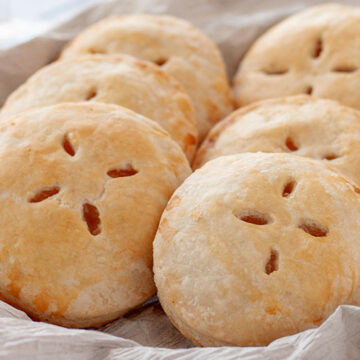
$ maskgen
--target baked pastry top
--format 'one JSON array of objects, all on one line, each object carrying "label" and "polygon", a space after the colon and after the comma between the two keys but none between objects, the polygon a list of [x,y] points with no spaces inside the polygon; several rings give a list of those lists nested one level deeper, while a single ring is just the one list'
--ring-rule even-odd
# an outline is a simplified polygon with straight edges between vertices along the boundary
[{"label": "baked pastry top", "polygon": [[248,152],[271,152],[278,153],[285,152],[321,160],[324,164],[332,166],[360,185],[360,115],[358,111],[331,100],[317,99],[304,95],[290,97],[261,101],[236,110],[212,129],[198,151],[194,163],[194,168],[198,168],[208,161],[218,156]]},{"label": "baked pastry top", "polygon": [[211,161],[195,172],[176,190],[162,216],[154,244],[154,270],[159,299],[165,311],[181,332],[196,344],[204,346],[236,345],[243,346],[266,345],[275,339],[318,326],[341,304],[350,304],[359,299],[360,261],[360,189],[355,187],[339,174],[323,165],[318,161],[288,154],[249,153],[224,156]]},{"label": "baked pastry top", "polygon": [[8,118],[0,124],[0,162],[2,169],[0,176],[0,225],[1,229],[0,248],[0,295],[2,299],[25,311],[35,319],[71,327],[95,327],[110,321],[141,304],[155,292],[152,269],[152,244],[161,214],[171,194],[190,173],[188,162],[180,148],[159,125],[127,109],[118,106],[99,103],[65,103],[47,107],[30,110]]},{"label": "baked pastry top", "polygon": [[334,99],[354,108],[360,109],[360,92],[354,90],[360,88],[360,48],[359,44],[360,30],[360,8],[333,4],[326,4],[307,9],[284,20],[261,36],[252,46],[241,63],[234,80],[234,97],[237,107],[242,106],[252,102],[264,99],[299,94],[310,94],[317,97]]},{"label": "baked pastry top", "polygon": [[197,141],[197,125],[194,118],[191,100],[176,80],[169,76],[160,68],[150,63],[127,56],[115,55],[109,56],[97,55],[61,61],[53,63],[39,70],[33,75],[8,98],[1,111],[1,116],[6,117],[34,107],[50,105],[62,102],[95,101],[120,105],[126,107],[159,123],[183,149],[190,161],[193,157]]},{"label": "baked pastry top", "polygon": [[81,32],[64,50],[60,58],[76,57],[86,54],[106,54],[123,53],[135,56],[155,63],[160,66],[169,74],[174,76],[187,92],[192,100],[199,129],[199,138],[202,139],[213,125],[232,110],[232,103],[224,63],[217,45],[200,31],[184,20],[170,16],[158,15],[131,14],[104,19]]}]

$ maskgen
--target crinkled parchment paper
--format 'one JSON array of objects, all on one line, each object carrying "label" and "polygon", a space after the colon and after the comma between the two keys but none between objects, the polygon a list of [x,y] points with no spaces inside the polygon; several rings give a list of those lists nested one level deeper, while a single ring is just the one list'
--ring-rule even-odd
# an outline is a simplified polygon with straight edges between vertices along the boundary
[{"label": "crinkled parchment paper", "polygon": [[[137,310],[97,331],[93,330],[72,330],[48,324],[34,322],[25,314],[0,301],[0,358],[9,359],[52,359],[56,360],[89,359],[97,360],[102,359],[112,360],[117,359],[201,359],[208,360],[217,359],[276,360],[280,359],[339,360],[360,360],[360,308],[352,306],[340,306],[334,314],[318,328],[280,339],[265,347],[238,348],[234,347],[212,348],[194,348],[171,324],[154,298],[141,309]],[[218,43],[226,61],[229,77],[232,77],[242,56],[254,40],[268,27],[286,16],[307,6],[323,2],[316,0],[211,0],[132,0],[103,2],[86,10],[47,33],[32,40],[9,49],[0,53],[0,104],[4,101],[8,94],[36,70],[54,59],[64,44],[86,26],[106,16],[131,12],[168,13],[187,19],[206,33]],[[360,0],[348,0],[341,3],[360,5]]]}]

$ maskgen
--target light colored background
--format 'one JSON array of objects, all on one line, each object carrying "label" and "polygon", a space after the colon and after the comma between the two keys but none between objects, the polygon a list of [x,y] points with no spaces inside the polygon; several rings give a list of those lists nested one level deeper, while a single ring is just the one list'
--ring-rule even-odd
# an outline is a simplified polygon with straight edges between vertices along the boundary
[{"label": "light colored background", "polygon": [[45,31],[56,23],[62,20],[96,2],[98,0],[0,0],[0,51],[11,46],[27,40]]}]

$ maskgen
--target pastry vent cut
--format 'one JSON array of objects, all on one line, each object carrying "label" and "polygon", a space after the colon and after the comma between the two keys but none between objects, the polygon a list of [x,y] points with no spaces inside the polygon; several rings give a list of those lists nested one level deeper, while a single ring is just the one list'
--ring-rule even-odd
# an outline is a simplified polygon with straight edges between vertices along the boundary
[{"label": "pastry vent cut", "polygon": [[128,164],[124,167],[119,167],[113,168],[107,171],[107,175],[113,178],[124,177],[132,176],[137,174],[139,172],[130,164]]},{"label": "pastry vent cut", "polygon": [[296,184],[297,183],[293,180],[289,180],[285,185],[282,192],[282,196],[285,197],[289,197],[293,192],[295,188]]},{"label": "pastry vent cut", "polygon": [[313,93],[313,87],[312,86],[308,86],[305,90],[305,94],[310,95]]},{"label": "pastry vent cut", "polygon": [[267,75],[283,75],[287,73],[288,73],[289,70],[288,69],[274,68],[268,68],[270,69],[265,69],[261,71]]},{"label": "pastry vent cut", "polygon": [[272,221],[271,217],[267,214],[263,213],[253,210],[252,210],[239,215],[236,215],[236,217],[245,222],[250,223],[256,225],[265,225],[271,223]]},{"label": "pastry vent cut", "polygon": [[334,72],[345,73],[352,73],[358,70],[357,69],[357,68],[353,66],[339,66],[335,67],[332,71]]},{"label": "pastry vent cut", "polygon": [[66,153],[67,153],[71,156],[74,156],[75,154],[75,150],[69,138],[68,134],[65,134],[62,142],[62,146]]},{"label": "pastry vent cut", "polygon": [[83,218],[87,224],[88,229],[91,234],[95,236],[101,233],[101,226],[100,215],[98,210],[97,207],[89,203],[84,203],[83,206],[82,210],[83,214]]},{"label": "pastry vent cut", "polygon": [[159,66],[162,66],[166,64],[168,60],[169,59],[163,58],[159,58],[153,62],[155,63],[155,64]]},{"label": "pastry vent cut", "polygon": [[104,54],[107,53],[103,50],[95,49],[93,48],[89,48],[88,51],[90,54]]},{"label": "pastry vent cut", "polygon": [[97,90],[95,89],[90,89],[87,94],[85,99],[86,101],[90,101],[91,100],[97,96]]},{"label": "pastry vent cut", "polygon": [[319,58],[321,55],[323,51],[323,42],[321,38],[320,38],[316,40],[314,44],[312,55],[313,58]]},{"label": "pastry vent cut", "polygon": [[53,186],[49,187],[45,187],[40,189],[36,192],[34,196],[31,197],[28,201],[31,203],[35,203],[40,202],[59,193],[60,189],[60,187],[58,186]]},{"label": "pastry vent cut", "polygon": [[337,159],[339,157],[335,154],[331,153],[332,154],[329,154],[323,157],[324,160],[328,160],[329,161]]},{"label": "pastry vent cut", "polygon": [[296,151],[298,150],[298,146],[296,146],[294,141],[291,137],[287,137],[285,143],[285,144],[288,149],[288,150],[292,151]]},{"label": "pastry vent cut", "polygon": [[268,276],[269,275],[275,271],[278,271],[279,265],[279,254],[277,250],[271,249],[270,254],[270,255],[265,266],[265,272]]},{"label": "pastry vent cut", "polygon": [[301,221],[298,227],[304,231],[312,236],[317,237],[323,237],[327,236],[328,232],[328,228],[314,221],[309,219],[304,219],[306,220]]}]

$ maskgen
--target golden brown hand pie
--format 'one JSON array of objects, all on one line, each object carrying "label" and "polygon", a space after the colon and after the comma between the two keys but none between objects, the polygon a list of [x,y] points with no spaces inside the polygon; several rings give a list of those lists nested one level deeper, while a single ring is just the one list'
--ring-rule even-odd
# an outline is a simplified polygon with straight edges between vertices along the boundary
[{"label": "golden brown hand pie", "polygon": [[125,108],[99,103],[65,103],[21,113],[10,118],[0,124],[0,162],[2,170],[0,174],[0,229],[0,290],[1,298],[28,313],[34,318],[70,327],[88,327],[98,326],[114,319],[142,303],[155,292],[152,269],[152,244],[161,214],[171,194],[190,172],[188,161],[180,148],[159,125]]},{"label": "golden brown hand pie", "polygon": [[153,64],[127,56],[113,55],[114,56],[97,55],[53,63],[39,70],[24,84],[17,89],[8,99],[1,112],[2,118],[31,108],[63,102],[96,101],[124,106],[157,122],[166,130],[185,152],[190,161],[193,157],[197,140],[197,125],[194,119],[191,102],[187,94],[181,88],[177,81]]},{"label": "golden brown hand pie", "polygon": [[264,99],[299,94],[311,94],[316,97],[327,98],[337,100],[349,106],[360,109],[360,92],[355,90],[360,88],[360,48],[359,44],[360,30],[360,7],[349,7],[336,4],[328,4],[313,7],[288,18],[271,29],[259,38],[253,45],[241,63],[234,80],[234,95],[237,106],[242,106],[252,102]]},{"label": "golden brown hand pie", "polygon": [[358,111],[331,100],[315,99],[309,96],[299,95],[291,97],[267,100],[252,104],[235,111],[213,128],[199,150],[194,161],[194,168],[199,167],[209,160],[219,156],[238,153],[251,152],[286,152],[321,160],[325,163],[332,166],[360,185],[360,115]]},{"label": "golden brown hand pie", "polygon": [[184,20],[169,16],[134,14],[109,18],[105,19],[90,27],[78,35],[75,39],[64,51],[61,58],[77,57],[86,54],[103,54],[126,53],[155,63],[162,67],[167,73],[174,76],[187,92],[192,100],[199,129],[199,138],[202,139],[213,125],[232,110],[230,91],[226,76],[225,67],[220,53],[215,43],[198,30]]},{"label": "golden brown hand pie", "polygon": [[359,288],[360,272],[360,192],[343,177],[318,161],[288,154],[269,154],[259,153],[223,156],[209,162],[190,176],[174,193],[162,217],[154,243],[154,265],[155,281],[162,306],[176,327],[195,344],[206,346],[235,345],[246,346],[265,345],[278,338],[318,326],[341,304],[355,303],[355,291]]}]

